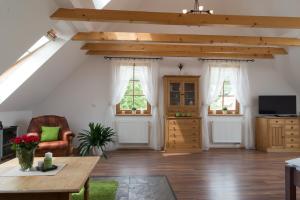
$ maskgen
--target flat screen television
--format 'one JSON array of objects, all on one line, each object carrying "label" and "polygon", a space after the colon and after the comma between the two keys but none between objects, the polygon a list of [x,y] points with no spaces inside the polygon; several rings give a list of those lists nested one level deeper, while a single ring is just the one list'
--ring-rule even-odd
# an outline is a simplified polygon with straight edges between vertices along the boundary
[{"label": "flat screen television", "polygon": [[259,114],[270,115],[295,115],[297,114],[296,97],[295,95],[291,95],[287,96],[259,96]]}]

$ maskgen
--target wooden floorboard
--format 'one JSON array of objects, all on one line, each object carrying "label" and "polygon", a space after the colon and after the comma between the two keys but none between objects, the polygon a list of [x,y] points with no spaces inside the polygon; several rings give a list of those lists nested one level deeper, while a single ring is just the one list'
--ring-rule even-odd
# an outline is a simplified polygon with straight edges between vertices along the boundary
[{"label": "wooden floorboard", "polygon": [[300,153],[267,153],[234,149],[218,149],[194,154],[180,155],[172,154],[165,154],[160,152],[141,150],[130,150],[114,151],[109,154],[110,158],[107,160],[101,160],[97,165],[93,172],[93,176],[118,176],[141,175],[165,175],[167,176],[178,199],[225,200],[284,200],[284,160],[300,157]]}]

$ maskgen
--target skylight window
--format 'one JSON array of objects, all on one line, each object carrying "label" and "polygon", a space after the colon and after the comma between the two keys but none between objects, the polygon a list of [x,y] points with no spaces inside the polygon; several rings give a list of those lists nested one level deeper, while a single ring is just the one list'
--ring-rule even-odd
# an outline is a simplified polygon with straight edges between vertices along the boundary
[{"label": "skylight window", "polygon": [[112,0],[93,0],[94,5],[96,9],[102,9]]},{"label": "skylight window", "polygon": [[53,31],[49,31],[46,36],[41,37],[38,41],[23,54],[13,66],[0,75],[0,104],[2,103],[17,89],[33,74],[50,58],[67,42],[60,38],[56,38],[59,40],[55,40],[56,36]]},{"label": "skylight window", "polygon": [[16,61],[18,62],[24,58],[28,56],[43,46],[51,40],[46,36],[41,37],[33,46],[32,46]]}]

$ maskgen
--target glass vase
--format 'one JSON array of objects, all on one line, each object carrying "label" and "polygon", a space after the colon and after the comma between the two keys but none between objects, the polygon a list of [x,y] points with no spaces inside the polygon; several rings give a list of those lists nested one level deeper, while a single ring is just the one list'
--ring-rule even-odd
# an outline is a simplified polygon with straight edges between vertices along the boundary
[{"label": "glass vase", "polygon": [[29,150],[24,148],[17,148],[16,151],[16,157],[17,157],[19,161],[19,165],[20,165],[22,171],[30,171],[33,165],[34,158],[35,148]]}]

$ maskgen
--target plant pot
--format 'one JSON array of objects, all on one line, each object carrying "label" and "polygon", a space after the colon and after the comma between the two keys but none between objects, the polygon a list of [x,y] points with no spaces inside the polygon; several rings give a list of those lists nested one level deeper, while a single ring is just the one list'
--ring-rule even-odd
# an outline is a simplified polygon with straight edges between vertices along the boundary
[{"label": "plant pot", "polygon": [[34,157],[35,152],[36,148],[28,150],[29,149],[21,148],[17,148],[16,151],[16,157],[18,158],[20,166],[22,171],[30,171],[33,165]]},{"label": "plant pot", "polygon": [[93,147],[91,151],[91,154],[94,156],[102,156],[103,154],[102,150],[100,149],[102,148],[97,147]]},{"label": "plant pot", "polygon": [[224,115],[228,114],[228,111],[222,111]]}]

